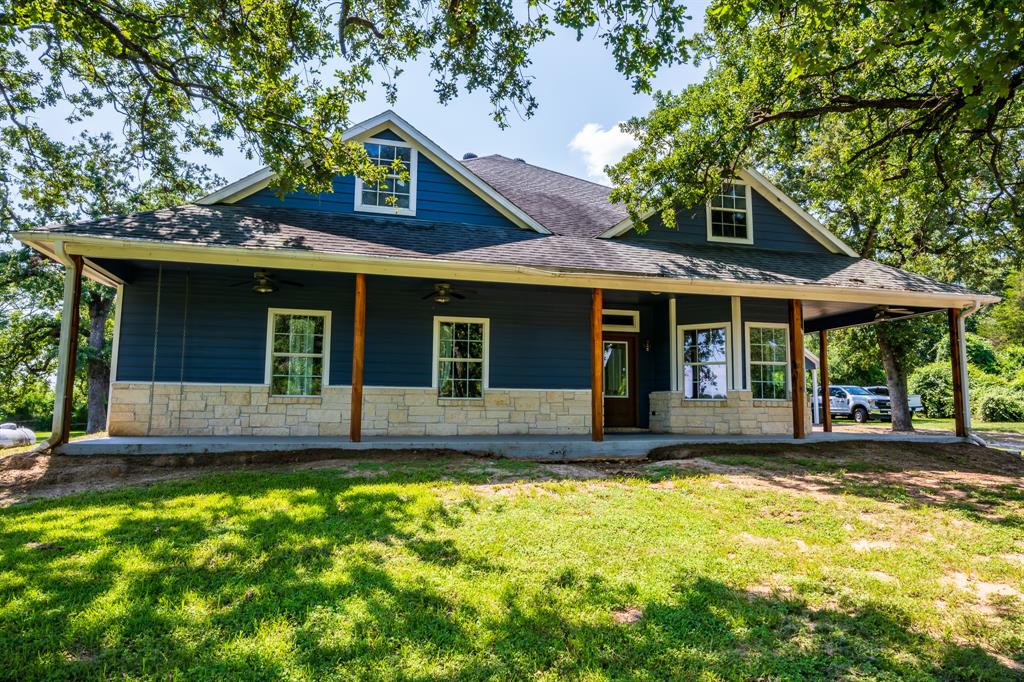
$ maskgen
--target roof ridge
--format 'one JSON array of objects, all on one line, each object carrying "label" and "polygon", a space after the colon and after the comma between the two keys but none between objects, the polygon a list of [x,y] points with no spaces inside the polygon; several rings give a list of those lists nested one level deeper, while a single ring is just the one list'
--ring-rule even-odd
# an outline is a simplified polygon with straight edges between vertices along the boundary
[{"label": "roof ridge", "polygon": [[589,184],[606,191],[610,194],[613,188],[607,186],[596,182],[560,171],[533,164],[526,161],[508,157],[497,153],[485,155],[469,159],[462,159],[463,163],[484,159],[496,157],[512,162],[521,163],[536,169],[555,174],[580,182]]}]

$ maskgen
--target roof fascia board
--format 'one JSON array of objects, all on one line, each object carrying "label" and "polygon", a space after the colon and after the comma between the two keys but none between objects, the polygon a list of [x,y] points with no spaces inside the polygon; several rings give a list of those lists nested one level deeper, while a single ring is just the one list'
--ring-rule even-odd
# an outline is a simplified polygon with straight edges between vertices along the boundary
[{"label": "roof fascia board", "polygon": [[[757,187],[765,197],[794,222],[830,251],[854,257],[860,256],[844,242],[829,231],[818,221],[804,210],[760,173],[752,169],[742,169],[738,173],[743,180]],[[607,239],[621,236],[634,227],[632,219],[628,217],[601,234],[599,238]],[[646,220],[656,213],[651,209],[642,216],[642,220]]]},{"label": "roof fascia board", "polygon": [[[389,110],[348,128],[342,135],[343,140],[350,141],[370,138],[388,128],[394,128],[405,135],[407,139],[415,148],[482,200],[521,228],[532,230],[542,234],[552,234],[547,229],[457,161],[446,151],[394,112]],[[196,201],[197,204],[206,205],[221,203],[234,203],[269,186],[275,176],[268,166]]]},{"label": "roof fascia board", "polygon": [[[89,279],[108,286],[115,287],[123,283],[122,279],[104,269],[88,258],[83,258],[83,275]],[[59,264],[63,264],[61,259],[58,255],[59,248],[56,242],[62,240],[57,240],[51,243],[39,242],[31,242],[18,239]]]},{"label": "roof fascia board", "polygon": [[[787,299],[822,300],[882,305],[933,306],[939,308],[953,308],[975,303],[995,303],[1000,297],[987,295],[917,292],[810,285],[787,285],[625,275],[574,270],[547,269],[528,266],[466,262],[438,259],[418,259],[307,252],[287,252],[239,247],[211,246],[191,246],[147,240],[116,240],[112,238],[78,236],[66,241],[66,252],[95,258],[131,259],[202,263],[239,266],[338,272],[358,272],[374,275],[424,277],[460,280],[627,290]],[[52,234],[24,232],[14,236],[36,249],[40,240],[54,239]]]}]

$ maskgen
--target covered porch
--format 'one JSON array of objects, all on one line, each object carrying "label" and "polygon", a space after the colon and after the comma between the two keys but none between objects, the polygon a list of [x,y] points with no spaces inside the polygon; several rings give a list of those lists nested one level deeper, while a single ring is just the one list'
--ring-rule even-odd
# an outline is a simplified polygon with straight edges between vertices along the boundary
[{"label": "covered porch", "polygon": [[[938,297],[834,292],[830,301],[817,289],[798,299],[799,287],[738,287],[730,282],[616,281],[613,287],[585,286],[584,281],[523,283],[498,281],[455,270],[407,274],[303,269],[273,270],[281,285],[269,292],[237,286],[262,271],[252,265],[170,261],[138,253],[123,259],[63,252],[67,267],[54,443],[63,452],[82,454],[108,446],[124,451],[229,451],[339,448],[445,448],[496,453],[547,453],[551,456],[647,455],[651,449],[689,442],[773,442],[793,438],[814,441],[851,438],[832,431],[826,413],[822,434],[812,434],[803,358],[805,333],[819,333],[825,357],[830,329],[940,311],[949,317],[957,421],[954,438],[965,438],[969,429],[961,307],[942,307]],[[77,338],[77,298],[84,273],[119,287],[108,440],[66,443]],[[274,395],[270,330],[275,309],[327,315],[319,395]],[[439,374],[438,321],[478,325],[484,346],[479,376],[466,374],[465,387],[478,380],[481,393],[444,395]],[[218,355],[205,348],[203,334],[228,338],[234,349]],[[125,320],[126,299],[145,315]],[[819,371],[824,394],[829,391],[827,361]],[[256,333],[238,338],[237,331],[254,320]],[[243,312],[250,322],[240,322],[232,315]]]}]

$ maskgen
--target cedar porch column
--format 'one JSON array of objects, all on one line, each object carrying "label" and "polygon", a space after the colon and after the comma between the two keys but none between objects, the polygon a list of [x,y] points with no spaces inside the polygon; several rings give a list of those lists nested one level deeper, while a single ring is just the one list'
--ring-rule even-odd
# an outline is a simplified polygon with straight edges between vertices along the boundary
[{"label": "cedar porch column", "polygon": [[822,420],[823,432],[832,432],[832,420],[830,408],[828,353],[828,330],[822,330],[819,332],[820,348],[820,359],[821,397]]},{"label": "cedar porch column", "polygon": [[952,376],[953,400],[955,427],[955,436],[962,437],[967,437],[967,422],[964,377],[964,365],[962,335],[962,323],[961,310],[957,308],[949,308],[948,313]]},{"label": "cedar porch column", "polygon": [[603,289],[595,288],[592,294],[591,327],[591,374],[592,396],[592,440],[596,442],[603,441],[604,434],[603,413],[603,374],[604,358],[602,325]]},{"label": "cedar porch column", "polygon": [[790,299],[789,304],[790,377],[792,410],[793,418],[793,434],[795,439],[802,439],[806,437],[805,420],[806,407],[805,398],[805,379],[802,304],[800,300]]},{"label": "cedar porch column", "polygon": [[365,316],[366,288],[365,275],[358,272],[355,277],[354,322],[352,361],[350,431],[350,442],[361,442],[361,424],[363,400],[363,386],[365,339]]},{"label": "cedar porch column", "polygon": [[59,436],[53,444],[57,445],[69,442],[73,405],[73,397],[80,319],[81,281],[83,266],[83,258],[79,255],[70,256],[71,266],[65,266],[64,285],[64,297],[58,359],[58,371],[51,441],[54,436]]}]

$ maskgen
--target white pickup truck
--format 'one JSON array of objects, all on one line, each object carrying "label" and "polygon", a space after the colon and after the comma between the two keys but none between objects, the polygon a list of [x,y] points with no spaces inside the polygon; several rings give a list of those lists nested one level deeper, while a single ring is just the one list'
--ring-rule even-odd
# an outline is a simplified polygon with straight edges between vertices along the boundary
[{"label": "white pickup truck", "polygon": [[[912,416],[924,413],[924,408],[921,396],[918,394],[908,394],[908,405]],[[889,391],[887,386],[864,386],[865,390],[875,395],[889,397]]]}]

